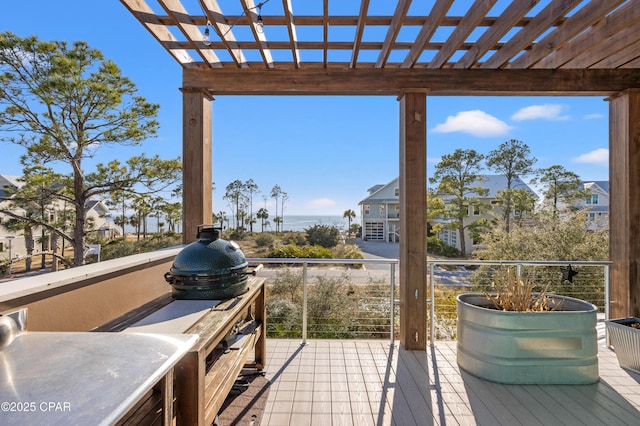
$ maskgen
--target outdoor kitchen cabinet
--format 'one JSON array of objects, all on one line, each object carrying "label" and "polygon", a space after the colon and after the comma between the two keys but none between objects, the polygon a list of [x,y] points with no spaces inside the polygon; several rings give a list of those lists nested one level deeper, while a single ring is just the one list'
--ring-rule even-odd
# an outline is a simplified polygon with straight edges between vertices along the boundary
[{"label": "outdoor kitchen cabinet", "polygon": [[173,424],[173,393],[174,371],[176,364],[196,341],[196,336],[185,334],[144,334],[65,332],[33,332],[25,331],[16,337],[14,341],[0,352],[0,399],[2,406],[0,421],[1,425],[76,424],[94,425],[159,424],[169,426]]},{"label": "outdoor kitchen cabinet", "polygon": [[[198,336],[194,345],[175,366],[175,413],[177,425],[211,425],[218,413],[242,368],[251,367],[260,370],[264,369],[266,352],[265,323],[265,278],[249,277],[247,292],[229,300],[173,300],[170,295],[156,300],[100,328],[99,331],[120,331],[124,333],[184,333]],[[250,359],[251,351],[255,356]]]}]

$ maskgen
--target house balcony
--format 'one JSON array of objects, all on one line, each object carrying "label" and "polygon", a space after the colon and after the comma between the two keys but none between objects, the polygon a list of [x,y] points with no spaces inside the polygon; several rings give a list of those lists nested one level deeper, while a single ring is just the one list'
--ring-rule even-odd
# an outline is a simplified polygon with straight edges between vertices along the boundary
[{"label": "house balcony", "polygon": [[[395,261],[363,261],[364,268],[345,267],[351,260],[317,263],[292,260],[290,267],[266,267],[260,273],[267,281],[267,305],[274,294],[276,282],[285,283],[300,277],[301,282],[296,290],[304,293],[297,323],[287,323],[276,317],[266,321],[267,340],[264,370],[268,381],[261,411],[263,425],[331,425],[530,424],[636,424],[640,414],[640,376],[619,367],[614,352],[607,347],[603,323],[606,313],[607,262],[571,264],[578,272],[570,289],[575,292],[575,287],[588,287],[588,292],[577,296],[593,300],[602,310],[598,324],[599,383],[591,385],[502,385],[481,380],[459,369],[456,361],[455,306],[449,303],[452,294],[468,291],[471,285],[465,279],[482,267],[429,262],[431,293],[429,335],[430,343],[426,351],[407,351],[395,339],[399,323],[397,313],[397,270]],[[170,289],[163,277],[180,249],[176,248],[99,263],[44,275],[0,283],[0,313],[26,307],[28,319],[27,333],[60,332],[84,334],[131,312],[150,301],[166,296]],[[309,304],[320,287],[336,285],[342,280],[354,281],[347,297],[357,297],[358,310],[347,311],[356,320],[346,329],[341,329]],[[540,267],[560,276],[569,264],[535,265],[521,261],[521,268]],[[10,389],[7,360],[3,357],[0,394],[6,398]],[[92,387],[96,401],[106,397],[98,387]],[[375,288],[365,299],[360,289]],[[136,370],[137,359],[131,358],[131,369]],[[254,262],[267,263],[268,259],[250,259]],[[286,270],[290,274],[284,278],[278,274]],[[327,339],[332,332],[340,338]],[[29,422],[28,417],[21,417],[22,423]],[[119,423],[115,417],[106,423]],[[66,413],[47,413],[52,417]]]}]

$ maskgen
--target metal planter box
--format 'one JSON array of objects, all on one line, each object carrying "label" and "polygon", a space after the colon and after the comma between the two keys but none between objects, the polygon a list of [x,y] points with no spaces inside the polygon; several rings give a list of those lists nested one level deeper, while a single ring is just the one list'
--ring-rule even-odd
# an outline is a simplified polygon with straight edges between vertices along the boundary
[{"label": "metal planter box", "polygon": [[636,373],[640,374],[640,329],[633,328],[629,324],[636,323],[640,323],[640,318],[630,317],[629,318],[615,319],[605,321],[606,326],[611,346],[614,348],[620,366]]},{"label": "metal planter box", "polygon": [[550,296],[562,300],[562,310],[547,312],[508,312],[491,309],[489,302],[483,294],[467,293],[457,297],[458,314],[457,359],[459,366],[470,374],[489,381],[508,384],[590,384],[598,382],[597,337],[597,308],[589,302],[562,296]]}]

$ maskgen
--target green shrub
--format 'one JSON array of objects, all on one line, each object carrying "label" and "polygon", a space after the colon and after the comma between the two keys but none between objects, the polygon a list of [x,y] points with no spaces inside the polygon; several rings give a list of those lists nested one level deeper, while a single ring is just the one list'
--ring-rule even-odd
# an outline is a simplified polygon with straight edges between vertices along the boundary
[{"label": "green shrub", "polygon": [[260,247],[266,247],[271,246],[274,244],[275,240],[274,236],[272,234],[266,233],[261,233],[256,237],[255,241],[257,246]]},{"label": "green shrub", "polygon": [[427,246],[428,252],[433,254],[440,255],[448,257],[460,257],[461,255],[460,251],[456,248],[452,246],[446,244],[436,236],[431,236],[427,238]]},{"label": "green shrub", "polygon": [[[138,241],[114,240],[101,246],[101,261],[108,260],[135,254],[148,252],[164,248],[176,246],[182,244],[182,235],[173,233],[172,235],[165,234],[155,235],[150,238],[142,239]],[[89,256],[86,263],[97,262],[97,256]]]},{"label": "green shrub", "polygon": [[333,253],[327,248],[316,246],[278,245],[271,250],[267,256],[270,258],[314,258],[329,259],[333,258]]},{"label": "green shrub", "polygon": [[307,240],[309,244],[314,245],[318,245],[329,248],[337,246],[341,240],[340,232],[337,227],[332,227],[325,225],[315,225],[311,227],[306,229],[307,236]]},{"label": "green shrub", "polygon": [[[341,259],[363,259],[365,258],[362,252],[358,246],[353,244],[346,244],[336,247],[334,250],[334,258]],[[361,268],[363,264],[353,264],[351,265],[357,268]]]},{"label": "green shrub", "polygon": [[227,239],[232,240],[240,241],[244,239],[247,234],[246,230],[240,229],[233,229],[227,231]]}]

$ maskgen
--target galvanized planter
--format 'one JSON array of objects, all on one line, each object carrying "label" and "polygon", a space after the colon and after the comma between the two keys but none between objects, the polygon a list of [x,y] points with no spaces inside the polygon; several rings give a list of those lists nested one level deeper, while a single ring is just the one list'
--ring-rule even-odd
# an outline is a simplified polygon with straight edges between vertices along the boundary
[{"label": "galvanized planter", "polygon": [[636,323],[640,323],[640,318],[632,317],[627,318],[607,320],[605,323],[610,341],[611,346],[614,348],[620,366],[636,373],[640,374],[640,329],[633,328],[628,324]]},{"label": "galvanized planter", "polygon": [[597,337],[597,308],[589,302],[562,296],[548,296],[562,303],[562,309],[549,312],[508,312],[492,309],[490,303],[483,294],[469,293],[457,297],[458,316],[457,335],[457,360],[460,367],[474,376],[493,382],[508,384],[590,384],[598,382]]}]

